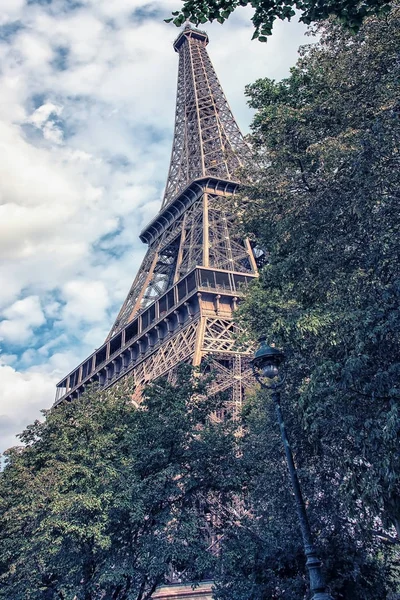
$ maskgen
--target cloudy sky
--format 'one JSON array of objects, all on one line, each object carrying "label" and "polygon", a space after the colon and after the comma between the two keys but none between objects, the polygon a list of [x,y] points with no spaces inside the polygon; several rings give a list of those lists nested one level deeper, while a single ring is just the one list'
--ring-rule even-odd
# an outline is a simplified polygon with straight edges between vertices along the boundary
[{"label": "cloudy sky", "polygon": [[[178,0],[111,0],[1,0],[0,22],[0,452],[17,442],[15,435],[53,403],[55,383],[104,341],[141,261],[145,248],[138,238],[139,231],[158,211],[167,174],[173,128],[178,58],[171,45],[179,31],[162,20],[181,4]],[[210,39],[209,52],[239,125],[247,133],[251,117],[243,93],[244,85],[264,76],[281,79],[296,60],[298,45],[309,41],[300,23],[278,24],[268,45],[250,41],[252,30],[247,10],[243,9],[226,24],[206,26]]]}]

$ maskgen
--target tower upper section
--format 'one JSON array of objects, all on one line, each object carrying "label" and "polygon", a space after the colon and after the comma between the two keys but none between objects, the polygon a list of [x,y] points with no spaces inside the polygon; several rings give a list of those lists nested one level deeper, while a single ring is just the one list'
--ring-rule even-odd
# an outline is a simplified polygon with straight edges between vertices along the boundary
[{"label": "tower upper section", "polygon": [[179,65],[174,138],[169,171],[162,208],[166,206],[194,180],[206,177],[212,177],[228,181],[236,181],[235,172],[240,165],[240,155],[247,150],[243,137],[233,116],[207,52],[208,37],[206,33],[192,28],[188,24],[174,43],[174,48],[179,54]]}]

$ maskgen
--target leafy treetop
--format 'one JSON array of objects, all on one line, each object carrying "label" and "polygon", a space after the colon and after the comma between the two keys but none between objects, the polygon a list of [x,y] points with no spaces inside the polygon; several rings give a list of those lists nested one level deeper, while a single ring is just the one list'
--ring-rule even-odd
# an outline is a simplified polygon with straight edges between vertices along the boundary
[{"label": "leafy treetop", "polygon": [[48,412],[44,422],[35,422],[20,435],[26,447],[9,450],[7,466],[0,475],[0,598],[18,600],[66,599],[93,600],[108,598],[115,600],[148,600],[156,586],[164,582],[172,569],[181,574],[181,578],[195,581],[211,570],[216,557],[206,549],[209,545],[204,514],[209,492],[221,501],[237,488],[237,479],[227,476],[235,456],[235,437],[228,432],[229,427],[210,421],[209,416],[216,404],[204,396],[204,380],[182,367],[178,373],[179,387],[160,380],[147,388],[141,410],[132,405],[130,390],[118,388],[102,393],[91,389],[82,397]]},{"label": "leafy treetop", "polygon": [[172,22],[179,28],[187,19],[197,25],[216,20],[222,24],[240,6],[250,6],[255,10],[251,20],[255,28],[253,39],[257,38],[264,43],[272,33],[273,26],[276,19],[289,20],[296,15],[296,11],[300,11],[300,21],[306,24],[321,21],[333,16],[352,32],[357,32],[365,19],[372,15],[386,15],[390,10],[391,4],[390,0],[328,0],[323,2],[314,0],[184,0],[183,7],[179,10],[172,13],[173,17],[165,20],[167,22]]}]

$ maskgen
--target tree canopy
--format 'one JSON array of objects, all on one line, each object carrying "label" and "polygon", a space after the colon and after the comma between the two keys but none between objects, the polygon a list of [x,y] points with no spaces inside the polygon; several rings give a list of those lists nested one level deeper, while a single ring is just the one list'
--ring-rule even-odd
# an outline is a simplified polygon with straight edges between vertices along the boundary
[{"label": "tree canopy", "polygon": [[252,21],[255,28],[253,39],[257,38],[264,43],[272,33],[273,26],[276,19],[289,20],[296,15],[297,10],[300,14],[299,20],[306,24],[317,22],[333,16],[352,32],[357,32],[365,19],[372,15],[386,15],[390,10],[391,4],[390,0],[329,0],[321,2],[313,0],[183,0],[183,8],[172,13],[173,17],[165,21],[172,22],[179,28],[187,19],[197,25],[216,20],[222,24],[238,7],[251,6],[254,10]]},{"label": "tree canopy", "polygon": [[[243,176],[245,182],[235,207],[243,230],[264,254],[266,263],[240,310],[243,325],[254,337],[264,333],[269,341],[285,349],[287,357],[286,403],[294,430],[293,441],[313,519],[325,518],[327,529],[316,523],[316,531],[352,531],[353,536],[380,542],[368,556],[379,555],[377,548],[392,544],[397,557],[391,564],[395,570],[400,538],[400,457],[398,449],[400,433],[400,343],[400,217],[399,212],[400,166],[400,10],[395,8],[386,19],[369,18],[355,37],[331,21],[320,27],[320,40],[302,49],[300,59],[288,78],[280,82],[262,79],[247,88],[250,105],[256,110],[251,139],[254,155]],[[357,597],[371,597],[356,585]],[[386,597],[389,592],[382,589],[374,597]]]},{"label": "tree canopy", "polygon": [[209,572],[215,561],[214,553],[206,551],[210,543],[204,516],[207,493],[222,502],[237,484],[230,469],[234,455],[234,437],[229,434],[228,424],[221,425],[208,418],[216,403],[205,397],[203,377],[193,377],[183,367],[179,376],[179,387],[162,380],[148,387],[140,410],[133,406],[129,389],[100,393],[93,390],[71,403],[66,403],[47,413],[44,422],[36,422],[20,435],[26,447],[9,450],[7,466],[0,476],[0,598],[19,600],[46,598],[90,600],[101,598],[145,600],[173,571],[194,582]]},{"label": "tree canopy", "polygon": [[[243,414],[243,429],[241,467],[247,478],[244,485],[245,494],[241,495],[240,520],[224,523],[221,560],[216,577],[216,599],[221,600],[295,600],[309,598],[309,582],[295,505],[291,489],[278,425],[274,408],[267,394],[260,394],[248,403]],[[395,600],[394,591],[398,582],[398,567],[392,543],[385,542],[374,533],[372,520],[363,506],[357,505],[349,511],[349,503],[341,488],[339,461],[334,461],[315,450],[315,445],[305,434],[300,411],[294,412],[296,405],[285,395],[284,400],[285,418],[291,441],[295,449],[296,462],[319,557],[321,557],[329,588],[334,600]]]},{"label": "tree canopy", "polygon": [[[9,450],[7,467],[0,476],[0,598],[7,599],[148,600],[157,585],[167,582],[172,575],[183,581],[194,581],[213,575],[216,600],[262,600],[273,598],[296,600],[307,593],[308,581],[301,539],[273,408],[264,394],[248,400],[241,421],[216,421],[213,411],[221,406],[221,399],[206,398],[208,379],[184,367],[175,386],[162,379],[148,387],[140,409],[133,407],[129,388],[99,393],[92,389],[79,399],[48,412],[43,423],[36,422],[20,435],[26,446]],[[336,483],[331,490],[332,475],[315,460],[312,443],[303,438],[301,415],[293,413],[288,420],[292,437],[300,441],[295,450],[302,464],[300,472],[307,499],[311,502],[312,527],[318,534],[318,546],[326,566],[329,583],[337,599],[367,600],[384,599],[392,587],[390,553],[370,531],[361,509],[350,514]]]}]

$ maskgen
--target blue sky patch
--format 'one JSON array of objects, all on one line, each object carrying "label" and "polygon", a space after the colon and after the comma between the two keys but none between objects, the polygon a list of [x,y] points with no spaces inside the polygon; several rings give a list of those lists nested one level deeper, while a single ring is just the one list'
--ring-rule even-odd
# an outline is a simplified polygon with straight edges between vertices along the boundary
[{"label": "blue sky patch", "polygon": [[20,21],[13,21],[15,22],[11,22],[0,25],[0,40],[10,41],[11,38],[22,29],[24,28],[23,25]]},{"label": "blue sky patch", "polygon": [[[55,6],[59,10],[60,6],[60,2],[57,0],[27,0],[27,5],[51,6]],[[66,0],[62,8],[66,11],[71,11],[83,7],[84,3],[77,0]]]},{"label": "blue sky patch", "polygon": [[67,70],[68,66],[68,58],[70,51],[68,47],[61,46],[54,48],[54,57],[51,62],[51,66],[59,71],[63,71]]},{"label": "blue sky patch", "polygon": [[154,19],[155,20],[165,18],[164,14],[166,11],[157,6],[153,4],[146,4],[135,9],[131,14],[131,20],[132,20],[139,24],[143,23],[145,21]]}]

